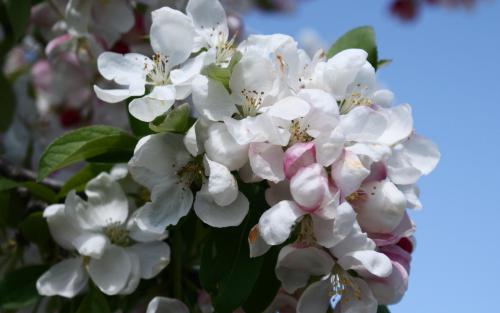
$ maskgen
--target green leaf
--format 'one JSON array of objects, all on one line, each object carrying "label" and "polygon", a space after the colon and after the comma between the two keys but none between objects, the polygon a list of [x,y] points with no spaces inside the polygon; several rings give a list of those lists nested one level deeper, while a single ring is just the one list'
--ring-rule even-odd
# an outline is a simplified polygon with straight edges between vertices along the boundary
[{"label": "green leaf", "polygon": [[50,204],[56,203],[58,200],[58,198],[55,192],[49,188],[41,184],[31,181],[26,181],[28,182],[23,182],[19,184],[29,190],[32,195]]},{"label": "green leaf", "polygon": [[49,268],[45,265],[35,265],[18,269],[7,274],[1,282],[0,280],[0,308],[7,310],[14,310],[26,307],[36,302],[40,297],[36,288],[36,282],[41,275]]},{"label": "green leaf", "polygon": [[336,54],[342,51],[347,49],[356,48],[365,50],[368,54],[368,61],[372,64],[375,69],[377,69],[378,63],[378,55],[376,43],[375,38],[375,33],[372,27],[366,26],[362,26],[354,29],[348,32],[339,38],[330,48],[327,53],[327,58],[331,58]]},{"label": "green leaf", "polygon": [[34,212],[21,222],[19,228],[24,237],[37,245],[41,250],[46,251],[50,244],[50,234],[46,220],[43,216],[43,212]]},{"label": "green leaf", "polygon": [[[208,240],[203,249],[200,272],[200,279],[203,287],[212,294],[213,304],[216,312],[225,313],[229,313],[246,302],[251,293],[258,279],[263,263],[264,258],[250,258],[249,254],[248,237],[249,232],[252,226],[256,224],[263,209],[262,204],[263,201],[254,201],[247,217],[239,227],[231,227],[220,229],[213,229]],[[264,199],[262,186],[241,186],[246,196],[250,199]]]},{"label": "green leaf", "polygon": [[378,67],[377,65],[378,69],[379,69],[386,66],[390,65],[393,61],[390,59],[380,59],[382,60],[378,60]]},{"label": "green leaf", "polygon": [[135,146],[137,142],[137,139],[119,129],[108,126],[91,126],[78,129],[63,135],[50,144],[46,149],[41,157],[39,164],[38,180],[41,180],[51,173],[66,166],[94,157],[109,154],[119,154],[127,158],[131,157]]},{"label": "green leaf", "polygon": [[7,178],[0,176],[0,191],[5,191],[18,187],[19,185],[18,183]]},{"label": "green leaf", "polygon": [[275,268],[279,252],[279,247],[274,247],[260,258],[264,258],[263,264],[257,280],[252,291],[243,306],[245,313],[259,313],[264,311],[273,301],[282,283],[275,277]]},{"label": "green leaf", "polygon": [[149,123],[141,121],[137,119],[128,112],[128,114],[129,124],[133,134],[136,136],[140,136],[140,137],[149,135],[154,133],[149,127]]},{"label": "green leaf", "polygon": [[185,133],[189,128],[189,119],[190,115],[189,104],[185,103],[176,107],[169,112],[164,119],[158,122],[154,121],[149,124],[149,128],[154,131],[159,133],[162,132],[166,132]]},{"label": "green leaf", "polygon": [[30,0],[6,0],[5,4],[8,17],[10,24],[12,28],[15,40],[17,41],[23,37],[27,28],[29,20],[30,14],[31,5]]},{"label": "green leaf", "polygon": [[15,111],[15,95],[9,82],[3,74],[4,73],[0,73],[0,93],[2,96],[2,100],[0,104],[0,131],[6,131],[11,124]]},{"label": "green leaf", "polygon": [[100,164],[90,163],[83,168],[71,177],[62,187],[57,196],[59,199],[65,197],[69,191],[74,190],[78,192],[83,191],[87,182],[98,175],[99,173],[109,171],[113,167],[109,164]]},{"label": "green leaf", "polygon": [[76,313],[111,313],[106,297],[96,288],[92,286],[87,294],[82,301]]},{"label": "green leaf", "polygon": [[390,311],[387,306],[383,305],[382,305],[378,306],[378,308],[377,313],[390,313]]},{"label": "green leaf", "polygon": [[230,91],[229,83],[232,72],[237,63],[242,59],[242,55],[239,51],[233,55],[227,67],[222,67],[215,64],[211,64],[203,69],[202,74],[214,80],[221,82],[228,91]]}]

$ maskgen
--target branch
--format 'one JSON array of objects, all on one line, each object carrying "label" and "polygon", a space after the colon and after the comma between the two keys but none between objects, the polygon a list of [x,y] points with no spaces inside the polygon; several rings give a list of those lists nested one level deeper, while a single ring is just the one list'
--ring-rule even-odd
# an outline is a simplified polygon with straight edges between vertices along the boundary
[{"label": "branch", "polygon": [[[37,177],[36,172],[23,168],[19,167],[11,163],[5,159],[0,157],[0,175],[15,181],[36,181]],[[63,182],[51,178],[47,178],[39,182],[39,183],[55,191],[59,191],[63,185]]]}]

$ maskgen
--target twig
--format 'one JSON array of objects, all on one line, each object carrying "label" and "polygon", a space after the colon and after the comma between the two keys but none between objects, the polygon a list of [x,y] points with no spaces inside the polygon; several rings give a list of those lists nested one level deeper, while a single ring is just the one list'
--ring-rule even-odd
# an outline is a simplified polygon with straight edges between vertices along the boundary
[{"label": "twig", "polygon": [[[36,181],[37,177],[36,173],[33,171],[13,165],[8,161],[3,158],[0,158],[0,175],[15,181]],[[63,185],[63,183],[57,180],[49,178],[47,178],[38,183],[46,186],[55,191],[59,191]]]}]

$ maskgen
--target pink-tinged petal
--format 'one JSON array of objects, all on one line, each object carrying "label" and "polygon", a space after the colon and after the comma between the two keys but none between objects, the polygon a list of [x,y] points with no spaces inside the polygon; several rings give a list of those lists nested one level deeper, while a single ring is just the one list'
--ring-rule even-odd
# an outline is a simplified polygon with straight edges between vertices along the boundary
[{"label": "pink-tinged petal", "polygon": [[402,265],[396,262],[392,262],[393,269],[391,275],[385,279],[375,280],[368,280],[367,282],[369,286],[372,291],[374,296],[380,304],[388,305],[397,303],[401,300],[405,293],[408,287],[408,273]]},{"label": "pink-tinged petal", "polygon": [[354,251],[345,255],[338,259],[338,263],[345,269],[349,269],[354,270],[360,275],[364,277],[373,277],[383,278],[387,277],[391,274],[392,270],[392,266],[391,261],[385,254],[371,250],[363,250],[361,251]]},{"label": "pink-tinged petal", "polygon": [[301,296],[297,305],[297,313],[326,313],[330,305],[330,301],[332,288],[331,283],[329,279],[325,279],[315,282],[308,287]]},{"label": "pink-tinged petal", "polygon": [[358,222],[364,230],[370,233],[391,233],[400,223],[405,215],[406,199],[403,193],[390,181],[384,180],[385,181],[368,183],[363,185],[360,190],[366,198],[355,205],[355,209],[358,214]]},{"label": "pink-tinged petal", "polygon": [[319,206],[323,203],[325,195],[329,192],[329,184],[326,170],[319,164],[315,163],[306,167],[301,168],[292,178],[290,182],[290,190],[293,198],[297,203],[308,211],[311,212],[319,208]]},{"label": "pink-tinged petal", "polygon": [[370,173],[370,172],[361,161],[357,155],[351,152],[346,150],[341,158],[333,164],[331,174],[332,178],[339,189],[341,193],[341,197],[345,197],[348,196],[359,189],[363,181]]},{"label": "pink-tinged petal", "polygon": [[255,174],[264,179],[277,183],[285,179],[285,173],[282,165],[283,163],[284,153],[282,147],[266,143],[251,143],[249,149],[249,158],[250,164]]},{"label": "pink-tinged petal", "polygon": [[390,233],[380,234],[373,233],[369,234],[370,238],[379,246],[385,246],[395,244],[403,238],[409,237],[413,235],[416,228],[414,223],[412,222],[407,213],[406,212],[400,224]]},{"label": "pink-tinged petal", "polygon": [[358,278],[352,278],[353,281],[358,288],[360,292],[360,300],[354,301],[349,301],[348,298],[341,300],[341,313],[373,313],[377,312],[378,303],[373,294],[371,290],[367,284],[364,279]]},{"label": "pink-tinged petal", "polygon": [[408,273],[410,270],[410,266],[412,258],[410,252],[405,249],[412,248],[414,246],[406,246],[408,242],[412,242],[408,240],[409,241],[401,241],[397,243],[399,244],[380,247],[378,248],[379,252],[385,254],[391,261],[396,262],[403,266]]},{"label": "pink-tinged petal", "polygon": [[346,238],[351,233],[353,225],[356,220],[356,214],[348,202],[343,203],[337,207],[335,217],[334,219],[325,219],[319,218],[313,215],[314,234],[316,239],[319,244],[327,248],[331,248]]},{"label": "pink-tinged petal", "polygon": [[297,248],[291,245],[287,245],[281,249],[278,258],[275,271],[277,278],[282,282],[282,286],[287,292],[292,293],[298,289],[307,285],[310,276],[322,276],[330,273],[335,263],[332,257],[325,251],[315,247]]},{"label": "pink-tinged petal", "polygon": [[305,167],[312,164],[316,162],[316,152],[315,148],[314,143],[310,142],[311,143],[297,143],[292,146],[286,150],[284,157],[284,162],[283,164],[286,177],[289,179],[295,175],[300,168]]}]

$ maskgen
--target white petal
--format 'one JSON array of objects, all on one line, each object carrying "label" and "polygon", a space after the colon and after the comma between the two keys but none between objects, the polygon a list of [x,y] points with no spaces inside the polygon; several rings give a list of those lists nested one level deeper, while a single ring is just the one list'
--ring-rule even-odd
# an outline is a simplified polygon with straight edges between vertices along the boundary
[{"label": "white petal", "polygon": [[239,194],[238,189],[238,185],[235,178],[227,168],[219,163],[212,161],[205,155],[204,161],[205,163],[205,174],[209,176],[208,183],[208,192],[212,197],[216,204],[222,206],[226,206],[230,204],[235,201]]},{"label": "white petal", "polygon": [[236,108],[228,92],[220,82],[210,79],[200,74],[193,82],[193,92],[192,96],[194,105],[198,113],[210,120],[215,121],[222,121],[225,117],[230,117],[236,112]]},{"label": "white petal", "polygon": [[351,253],[345,255],[338,259],[338,263],[345,269],[350,269],[354,270],[359,274],[363,276],[370,275],[370,274],[379,278],[387,277],[391,274],[392,270],[392,264],[389,258],[385,254],[374,251],[366,250],[364,251],[355,251]]},{"label": "white petal", "polygon": [[303,215],[306,214],[292,201],[281,201],[263,213],[259,221],[259,229],[262,237],[269,245],[277,245],[285,242],[288,238],[296,221]]},{"label": "white petal", "polygon": [[332,248],[330,250],[334,256],[338,259],[347,254],[357,251],[370,250],[374,250],[376,246],[374,241],[369,238],[365,232],[363,232],[357,222],[358,221],[354,221],[351,231],[348,236],[338,243]]},{"label": "white petal", "polygon": [[369,287],[363,279],[357,278],[352,278],[354,282],[359,289],[360,293],[361,300],[350,301],[346,300],[341,302],[342,313],[373,313],[377,312],[377,308],[378,304],[371,291]]},{"label": "white petal", "polygon": [[311,107],[311,108],[308,114],[304,119],[303,123],[308,125],[307,131],[311,136],[316,137],[321,133],[330,131],[337,126],[339,119],[339,112],[338,105],[335,99],[331,94],[319,89],[303,89],[299,91],[298,96],[306,101]]},{"label": "white petal", "polygon": [[407,202],[407,207],[414,209],[418,209],[422,208],[422,205],[420,201],[419,196],[420,192],[418,186],[414,185],[397,185],[398,189],[403,192],[406,198]]},{"label": "white petal", "polygon": [[341,155],[344,148],[345,138],[340,128],[335,128],[333,131],[320,134],[314,141],[316,149],[316,158],[319,163],[324,166],[329,166],[333,164],[338,158]]},{"label": "white petal", "polygon": [[355,153],[355,154],[369,157],[373,162],[378,162],[385,159],[391,155],[391,149],[385,145],[376,144],[354,143],[356,144],[346,147],[346,150]]},{"label": "white petal", "polygon": [[325,169],[319,164],[316,163],[300,169],[292,178],[290,182],[290,188],[293,199],[300,205],[310,210],[314,210],[318,208],[324,200],[325,194],[329,191],[328,178]]},{"label": "white petal", "polygon": [[168,232],[165,230],[164,232],[160,233],[141,228],[138,225],[138,221],[135,219],[140,210],[138,210],[133,212],[133,216],[129,220],[127,224],[127,229],[129,233],[129,237],[135,241],[142,243],[146,242],[159,241],[163,240],[168,237]]},{"label": "white petal", "polygon": [[338,53],[328,60],[327,64],[326,81],[334,94],[339,98],[343,98],[346,93],[349,86],[355,79],[362,68],[367,62],[367,54],[364,50],[358,49],[347,49]]},{"label": "white petal", "polygon": [[180,301],[176,299],[167,298],[163,297],[154,297],[148,305],[146,313],[189,313],[189,309]]},{"label": "white petal", "polygon": [[247,214],[249,209],[249,201],[240,191],[235,201],[225,206],[221,206],[216,203],[208,190],[206,183],[196,195],[196,199],[194,205],[194,209],[199,218],[205,223],[213,227],[217,227],[218,228],[223,227],[238,226],[243,221]]},{"label": "white petal", "polygon": [[407,141],[403,144],[404,146],[405,153],[410,163],[417,169],[425,175],[426,175],[433,171],[439,161],[440,157],[440,153],[436,145],[427,139],[418,135],[414,135]]},{"label": "white petal", "polygon": [[126,284],[124,288],[120,291],[119,295],[128,295],[133,293],[137,288],[140,282],[141,276],[141,264],[139,258],[136,254],[132,252],[128,249],[124,249],[130,261],[131,265],[131,270]]},{"label": "white petal", "polygon": [[239,145],[229,133],[225,125],[220,123],[217,123],[210,126],[208,130],[208,139],[206,140],[204,145],[207,156],[212,160],[224,165],[231,171],[236,170],[244,166],[248,159],[248,145]]},{"label": "white petal", "polygon": [[168,245],[164,242],[158,241],[153,242],[135,244],[128,249],[139,257],[140,265],[140,274],[143,279],[151,279],[157,275],[169,264],[170,260],[170,249]]},{"label": "white petal", "polygon": [[334,219],[325,219],[319,218],[314,215],[313,216],[314,235],[317,240],[318,244],[328,248],[335,246],[338,243],[346,238],[352,230],[353,225],[356,220],[356,214],[348,202],[345,202],[337,207],[335,217]]},{"label": "white petal", "polygon": [[93,258],[100,258],[104,252],[109,242],[108,241],[107,237],[102,234],[92,233],[84,233],[73,240],[73,246],[77,249],[79,254],[92,257]]},{"label": "white petal", "polygon": [[140,85],[144,86],[147,73],[144,69],[151,67],[152,62],[148,57],[135,53],[131,53],[123,55],[115,52],[105,52],[100,54],[97,60],[98,69],[101,75],[108,80],[112,80],[120,85]]},{"label": "white petal", "polygon": [[102,292],[108,295],[115,295],[121,292],[126,286],[133,265],[127,252],[121,247],[110,245],[103,255],[100,259],[91,259],[88,265],[88,271],[92,280],[99,288]]},{"label": "white petal", "polygon": [[173,67],[184,62],[189,56],[193,49],[194,27],[191,19],[179,11],[167,7],[163,7],[152,12],[152,24],[150,32],[150,37],[151,45],[154,51],[168,58],[170,66]]},{"label": "white petal", "polygon": [[82,258],[71,258],[63,261],[53,266],[38,279],[36,284],[39,294],[46,296],[55,296],[57,295],[68,298],[72,298],[76,295],[87,285],[88,277],[84,269]]},{"label": "white petal", "polygon": [[137,145],[132,158],[129,162],[129,169],[131,174],[135,181],[145,186],[151,191],[155,186],[164,184],[165,185],[174,183],[178,180],[177,173],[180,169],[192,159],[191,155],[186,151],[183,141],[183,136],[179,134],[167,133],[162,134],[152,135],[141,138]]},{"label": "white petal", "polygon": [[250,231],[248,236],[248,240],[250,251],[250,256],[251,258],[256,257],[258,257],[265,254],[271,247],[271,245],[267,244],[263,239],[260,233],[258,225],[255,225]]},{"label": "white petal", "polygon": [[269,115],[286,120],[291,121],[298,118],[306,116],[310,109],[310,105],[305,101],[298,97],[292,96],[284,98],[272,105],[267,112]]},{"label": "white petal", "polygon": [[[52,238],[62,247],[67,250],[74,250],[73,241],[74,239],[87,232],[80,228],[78,223],[71,216],[66,214],[65,209],[66,205],[60,204],[55,204],[47,207],[44,211],[43,216],[46,218]],[[76,197],[80,200],[80,198],[76,196],[75,192],[72,192],[67,195],[66,201],[69,205],[71,198]],[[82,200],[81,205],[84,205]]]},{"label": "white petal", "polygon": [[186,12],[192,19],[197,31],[203,33],[206,40],[208,40],[211,45],[215,45],[221,40],[226,40],[228,37],[228,29],[225,10],[218,0],[190,0],[187,5]]},{"label": "white petal", "polygon": [[358,106],[345,115],[342,115],[340,126],[345,136],[347,141],[368,142],[372,142],[376,143],[380,137],[385,132],[387,125],[387,120],[384,115],[368,107],[362,106]]},{"label": "white petal", "polygon": [[123,224],[126,220],[128,216],[128,200],[123,190],[118,182],[114,181],[112,177],[107,173],[101,173],[95,178],[88,182],[85,191],[87,198],[88,207],[84,214],[84,218],[88,221],[89,225],[94,225],[98,227],[105,227],[110,224],[116,223]]},{"label": "white petal", "polygon": [[[183,88],[187,88],[191,91],[191,84],[195,78],[199,75],[202,69],[205,64],[205,60],[207,56],[205,52],[202,52],[195,57],[190,59],[179,68],[171,71],[170,74],[170,79],[175,86],[182,86]],[[180,98],[176,98],[179,100],[184,99],[187,95]]]},{"label": "white petal", "polygon": [[251,143],[249,149],[249,158],[252,169],[257,175],[264,179],[277,183],[280,181],[285,179],[285,175],[283,167],[283,163],[284,153],[282,147],[266,143]]},{"label": "white petal", "polygon": [[305,290],[301,296],[297,305],[297,313],[326,313],[330,306],[330,302],[332,287],[330,282],[328,278],[313,283]]},{"label": "white petal", "polygon": [[271,206],[273,206],[281,201],[286,200],[292,200],[292,196],[290,192],[289,180],[285,180],[275,184],[271,182],[269,183],[269,187],[265,192],[265,198],[267,203]]},{"label": "white petal", "polygon": [[281,249],[278,258],[275,271],[277,278],[282,282],[282,286],[288,293],[292,293],[301,288],[307,285],[310,276],[322,276],[330,273],[335,263],[331,256],[326,252],[320,249],[314,247],[298,248],[288,245]]},{"label": "white petal", "polygon": [[261,114],[254,117],[248,117],[238,120],[231,118],[225,118],[224,121],[227,127],[228,131],[239,144],[244,145],[253,142],[263,142],[267,141],[270,143],[283,146],[287,144],[290,137],[289,132],[279,128],[273,121],[271,117],[266,114]]},{"label": "white petal", "polygon": [[367,282],[369,286],[372,291],[374,296],[380,304],[393,304],[397,303],[401,300],[405,293],[408,287],[408,273],[402,265],[396,262],[392,262],[393,268],[391,275],[385,279],[381,280],[370,280]]},{"label": "white petal", "polygon": [[331,175],[337,186],[340,189],[342,197],[346,197],[359,189],[364,179],[369,175],[370,171],[363,164],[360,160],[357,155],[349,151],[345,151],[344,156],[337,161],[333,164],[332,169]]},{"label": "white petal", "polygon": [[94,90],[98,98],[103,101],[109,103],[116,103],[124,100],[130,97],[135,96],[139,96],[143,95],[145,90],[143,85],[142,89],[139,87],[130,89],[103,89],[94,84]]},{"label": "white petal", "polygon": [[153,89],[151,93],[143,97],[134,99],[129,104],[129,110],[131,114],[136,118],[142,121],[146,122],[150,122],[161,115],[167,112],[171,108],[175,101],[175,89],[171,84],[166,86],[158,86]]},{"label": "white petal", "polygon": [[193,192],[187,187],[180,184],[174,184],[170,185],[160,185],[153,189],[151,196],[151,202],[147,203],[139,209],[136,218],[138,226],[142,229],[160,234],[162,234],[167,226],[177,224],[181,218],[188,214],[193,202]]},{"label": "white petal", "polygon": [[394,100],[394,93],[389,90],[385,89],[380,89],[382,90],[377,90],[373,95],[372,97],[374,104],[382,107],[387,108],[391,107],[392,104]]},{"label": "white petal", "polygon": [[413,121],[411,108],[409,104],[405,104],[387,109],[383,109],[379,110],[386,118],[388,123],[387,128],[377,142],[388,145],[393,145],[409,137],[413,130]]},{"label": "white petal", "polygon": [[372,233],[389,233],[396,228],[404,217],[406,205],[406,199],[403,193],[390,181],[384,180],[385,181],[368,183],[364,184],[361,189],[366,194],[366,198],[359,205],[355,205],[355,209],[358,214],[358,222],[365,231]]}]

